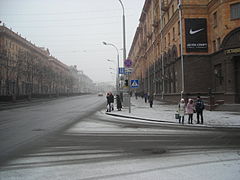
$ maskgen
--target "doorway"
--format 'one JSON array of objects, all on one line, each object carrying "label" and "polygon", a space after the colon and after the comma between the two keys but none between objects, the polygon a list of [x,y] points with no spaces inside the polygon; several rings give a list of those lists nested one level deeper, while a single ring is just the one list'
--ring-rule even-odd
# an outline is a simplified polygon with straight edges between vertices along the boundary
[{"label": "doorway", "polygon": [[235,69],[234,67],[235,71],[235,86],[236,84],[235,89],[236,94],[235,99],[235,103],[240,103],[240,56],[235,56],[234,59],[234,63]]}]

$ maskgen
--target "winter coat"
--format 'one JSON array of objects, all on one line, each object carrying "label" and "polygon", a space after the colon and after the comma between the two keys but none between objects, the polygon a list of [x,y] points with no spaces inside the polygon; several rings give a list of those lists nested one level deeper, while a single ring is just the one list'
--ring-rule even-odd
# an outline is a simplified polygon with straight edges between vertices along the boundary
[{"label": "winter coat", "polygon": [[189,114],[193,114],[195,109],[194,103],[190,104],[192,103],[188,103],[186,109],[186,113]]},{"label": "winter coat", "polygon": [[184,116],[185,112],[185,107],[186,109],[185,103],[180,102],[178,105],[178,110],[179,116]]},{"label": "winter coat", "polygon": [[111,104],[111,100],[110,95],[108,95],[106,96],[107,100],[107,104]]},{"label": "winter coat", "polygon": [[153,103],[153,95],[149,95],[149,102]]},{"label": "winter coat", "polygon": [[204,104],[202,100],[200,99],[195,102],[195,106],[196,112],[200,112],[203,111],[204,107]]},{"label": "winter coat", "polygon": [[118,94],[116,97],[117,105],[117,109],[121,109],[122,108],[121,99],[120,101],[120,96]]},{"label": "winter coat", "polygon": [[109,96],[110,100],[110,103],[114,103],[114,97],[111,93]]}]

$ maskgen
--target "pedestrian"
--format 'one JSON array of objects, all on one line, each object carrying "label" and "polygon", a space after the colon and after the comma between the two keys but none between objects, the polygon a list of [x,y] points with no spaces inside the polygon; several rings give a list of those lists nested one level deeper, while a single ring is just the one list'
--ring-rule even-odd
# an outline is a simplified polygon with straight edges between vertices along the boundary
[{"label": "pedestrian", "polygon": [[[197,115],[197,124],[199,124],[199,123],[203,124],[203,113],[204,107],[205,109],[204,103],[200,97],[201,96],[198,96],[196,101],[195,104],[195,108]],[[201,116],[201,123],[199,120],[199,116]]]},{"label": "pedestrian", "polygon": [[145,103],[147,103],[148,95],[149,94],[145,93],[144,94]]},{"label": "pedestrian", "polygon": [[110,99],[110,108],[113,112],[114,108],[114,97],[112,93],[111,92],[109,93]]},{"label": "pedestrian", "polygon": [[110,93],[107,93],[106,97],[107,101],[107,112],[111,112],[111,102]]},{"label": "pedestrian", "polygon": [[193,124],[193,114],[195,110],[195,108],[194,103],[192,99],[189,99],[188,103],[186,107],[186,112],[188,115],[188,124]]},{"label": "pedestrian", "polygon": [[153,95],[152,92],[149,96],[149,100],[150,108],[152,108],[153,102]]},{"label": "pedestrian", "polygon": [[120,97],[119,95],[116,95],[117,107],[118,111],[121,111],[122,106],[121,102]]},{"label": "pedestrian", "polygon": [[185,104],[185,100],[182,98],[179,103],[178,106],[179,119],[179,123],[185,124],[184,123],[184,118],[186,106]]}]

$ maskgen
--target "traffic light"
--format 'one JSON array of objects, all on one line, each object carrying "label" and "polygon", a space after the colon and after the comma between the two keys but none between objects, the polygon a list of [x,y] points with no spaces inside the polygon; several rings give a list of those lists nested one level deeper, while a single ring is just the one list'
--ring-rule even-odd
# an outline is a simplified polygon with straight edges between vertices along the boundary
[{"label": "traffic light", "polygon": [[128,80],[126,78],[125,83],[124,85],[128,87]]}]

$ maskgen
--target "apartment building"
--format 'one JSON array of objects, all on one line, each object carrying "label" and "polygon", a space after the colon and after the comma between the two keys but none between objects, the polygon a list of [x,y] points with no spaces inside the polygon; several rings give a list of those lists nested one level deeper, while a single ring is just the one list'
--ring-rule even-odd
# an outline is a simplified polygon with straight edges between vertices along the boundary
[{"label": "apartment building", "polygon": [[174,101],[179,100],[181,95],[188,97],[213,94],[216,100],[217,98],[229,103],[240,103],[240,40],[240,0],[203,0],[199,1],[193,0],[146,0],[142,12],[139,22],[128,57],[134,61],[134,71],[131,76],[131,79],[140,79],[140,88],[137,90],[141,93],[154,93],[156,97]]},{"label": "apartment building", "polygon": [[63,63],[56,58],[50,55],[49,50],[44,48],[38,47],[29,41],[24,38],[19,34],[14,32],[10,29],[2,25],[0,28],[0,100],[9,100],[13,99],[37,97],[50,96],[67,95],[77,93],[81,93],[80,88],[81,84],[77,77],[73,76],[73,69]]}]

